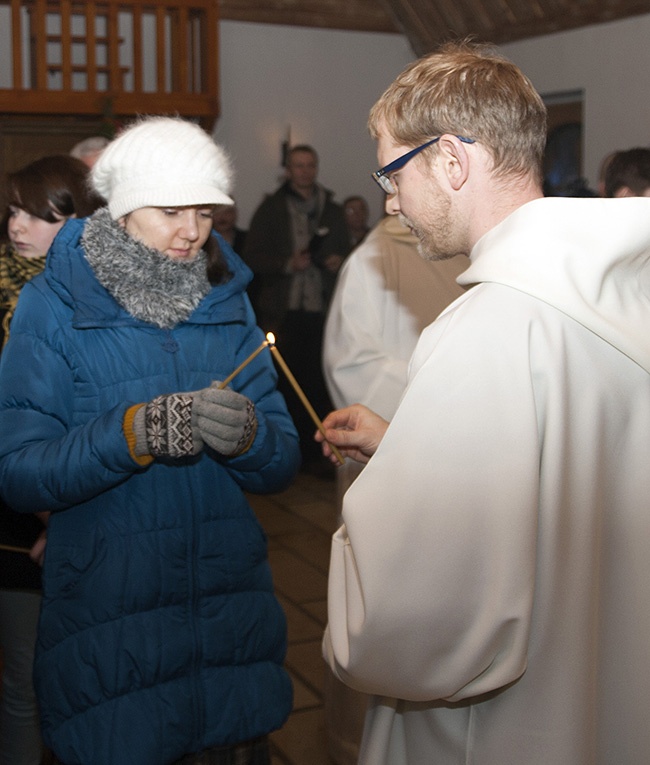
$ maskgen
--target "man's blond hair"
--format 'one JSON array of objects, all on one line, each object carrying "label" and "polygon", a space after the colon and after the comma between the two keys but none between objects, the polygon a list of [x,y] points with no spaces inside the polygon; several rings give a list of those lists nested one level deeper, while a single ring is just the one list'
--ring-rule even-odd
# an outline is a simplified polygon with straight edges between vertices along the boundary
[{"label": "man's blond hair", "polygon": [[387,89],[371,110],[369,120],[370,133],[375,139],[383,128],[397,144],[415,147],[438,135],[451,134],[473,138],[488,150],[493,159],[494,171],[496,176],[533,175],[541,184],[543,156],[546,142],[546,107],[529,80],[515,65],[496,53],[490,46],[461,42],[446,44],[435,52],[419,59],[407,67]]}]

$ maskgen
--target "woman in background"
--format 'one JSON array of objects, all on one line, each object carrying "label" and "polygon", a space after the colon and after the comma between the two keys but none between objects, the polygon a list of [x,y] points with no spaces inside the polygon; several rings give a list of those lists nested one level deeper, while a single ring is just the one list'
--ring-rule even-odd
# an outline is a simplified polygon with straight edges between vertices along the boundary
[{"label": "woman in background", "polygon": [[[0,544],[6,549],[0,549],[0,645],[3,655],[2,684],[2,701],[0,710],[0,765],[40,765],[42,747],[32,673],[37,621],[41,598],[41,573],[36,561],[42,552],[47,513],[15,513],[2,502],[0,506]],[[89,216],[102,202],[90,189],[87,182],[87,167],[77,159],[66,156],[49,156],[37,160],[8,176],[7,183],[9,201],[0,226],[0,347],[4,347],[9,336],[9,329],[18,298],[24,285],[43,270],[50,245],[68,218]],[[31,548],[31,556],[6,548]]]},{"label": "woman in background", "polygon": [[168,765],[175,763],[266,765],[270,760],[266,734],[283,724],[292,706],[291,682],[283,667],[287,625],[273,590],[264,534],[244,494],[280,491],[293,479],[299,463],[298,437],[276,386],[277,378],[268,352],[258,354],[223,390],[218,384],[264,343],[245,291],[252,274],[222,238],[211,233],[214,204],[230,204],[230,168],[224,153],[199,126],[177,119],[152,116],[127,129],[105,149],[91,171],[95,188],[109,203],[86,221],[68,221],[52,247],[44,272],[24,289],[0,369],[0,480],[7,498],[18,511],[37,505],[51,512],[43,574],[44,591],[34,672],[45,741],[64,765]]}]

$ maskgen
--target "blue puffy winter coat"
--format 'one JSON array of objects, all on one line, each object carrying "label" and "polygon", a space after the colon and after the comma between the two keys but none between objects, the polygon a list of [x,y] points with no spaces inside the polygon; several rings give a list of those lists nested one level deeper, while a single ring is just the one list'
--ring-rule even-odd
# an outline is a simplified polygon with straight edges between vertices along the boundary
[{"label": "blue puffy winter coat", "polygon": [[212,289],[187,321],[167,331],[137,320],[120,307],[96,279],[79,244],[84,221],[68,221],[54,242],[45,271],[23,289],[0,368],[0,485],[5,498],[17,511],[52,510],[43,576],[44,592],[35,670],[45,741],[66,765],[165,765],[192,751],[251,739],[281,726],[291,709],[291,683],[282,666],[286,648],[285,618],[274,596],[263,532],[243,493],[282,491],[294,476],[299,462],[297,435],[278,391],[270,353],[262,352],[230,384],[255,403],[259,426],[251,449],[232,460],[204,451],[196,457],[139,467],[130,456],[121,424],[127,408],[161,394],[199,389],[225,377],[264,341],[244,292],[252,274],[222,239],[218,240],[234,278]]}]

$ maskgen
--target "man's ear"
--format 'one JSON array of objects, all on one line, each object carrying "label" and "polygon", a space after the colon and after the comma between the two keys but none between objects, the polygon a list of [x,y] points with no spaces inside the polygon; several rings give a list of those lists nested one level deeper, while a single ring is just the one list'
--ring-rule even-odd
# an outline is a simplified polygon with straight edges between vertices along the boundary
[{"label": "man's ear", "polygon": [[453,190],[457,191],[462,188],[469,176],[470,164],[470,157],[464,142],[459,140],[456,136],[449,134],[444,134],[439,141],[439,156],[442,161],[442,167],[447,176],[449,184]]}]

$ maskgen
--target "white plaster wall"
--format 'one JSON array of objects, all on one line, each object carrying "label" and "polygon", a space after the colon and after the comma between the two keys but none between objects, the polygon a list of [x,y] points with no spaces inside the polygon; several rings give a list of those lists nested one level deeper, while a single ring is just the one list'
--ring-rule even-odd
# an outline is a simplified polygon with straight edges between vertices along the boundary
[{"label": "white plaster wall", "polygon": [[[357,192],[367,197],[375,220],[381,213],[382,198],[368,174],[376,167],[375,148],[366,131],[367,112],[381,92],[414,56],[404,36],[255,24],[220,22],[220,59],[221,115],[214,134],[232,153],[236,171],[235,195],[240,209],[240,222],[244,227],[264,194],[276,188],[280,175],[280,145],[290,125],[292,142],[312,143],[321,155],[321,180],[335,191],[338,200]],[[584,172],[591,185],[595,187],[600,160],[612,150],[650,144],[650,13],[614,22],[504,45],[501,50],[524,70],[543,95],[582,89],[585,95]],[[0,45],[0,87],[5,87],[10,45]],[[0,39],[8,32],[7,7],[0,7]]]},{"label": "white plaster wall", "polygon": [[233,159],[236,173],[234,194],[238,204],[240,224],[245,227],[264,194],[275,190],[281,176],[281,144],[290,125],[292,144],[309,143],[318,151],[320,158],[320,181],[334,192],[339,203],[350,194],[361,194],[369,201],[374,221],[382,214],[382,193],[369,176],[377,164],[374,144],[365,128],[370,107],[400,71],[413,59],[414,54],[402,35],[327,30],[223,21],[220,25],[220,69],[221,115],[216,125],[215,138],[228,149]]},{"label": "white plaster wall", "polygon": [[584,174],[592,188],[596,188],[599,165],[605,155],[614,150],[650,145],[650,13],[619,21],[591,26],[579,30],[555,34],[505,45],[500,49],[528,75],[541,94],[582,89],[584,93],[584,119],[583,142]]},{"label": "white plaster wall", "polygon": [[[394,77],[414,56],[405,38],[398,35],[348,32],[230,22],[221,22],[220,29],[222,111],[214,134],[232,153],[237,174],[235,193],[244,226],[264,193],[274,190],[280,176],[280,145],[290,124],[292,143],[311,142],[321,155],[321,181],[335,191],[339,201],[352,192],[368,197],[374,219],[380,215],[382,200],[368,174],[376,165],[375,148],[366,131],[368,109]],[[596,186],[599,163],[612,150],[650,144],[650,13],[623,20],[504,45],[501,50],[525,71],[542,95],[578,90],[584,91],[584,173],[592,187]]]}]

